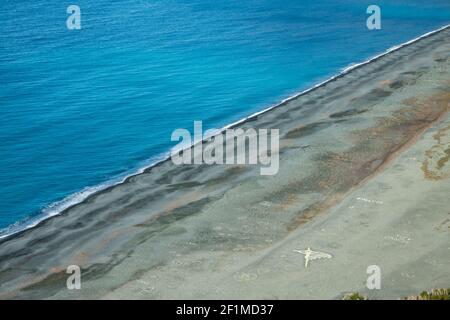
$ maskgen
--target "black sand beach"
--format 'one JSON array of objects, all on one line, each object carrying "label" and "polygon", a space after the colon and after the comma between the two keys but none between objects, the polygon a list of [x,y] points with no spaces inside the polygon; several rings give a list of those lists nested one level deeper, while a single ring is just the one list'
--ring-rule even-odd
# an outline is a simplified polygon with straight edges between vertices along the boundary
[{"label": "black sand beach", "polygon": [[[448,196],[450,192],[450,116],[450,27],[390,53],[289,101],[238,126],[244,128],[275,128],[280,130],[280,170],[276,176],[260,176],[259,166],[223,165],[198,165],[176,166],[166,161],[99,193],[30,229],[0,241],[0,299],[72,298],[197,299],[207,298],[264,299],[340,298],[347,292],[360,291],[373,298],[398,298],[436,287],[448,287],[450,283],[450,213]],[[379,265],[383,274],[381,290],[368,290],[365,286],[368,265]],[[76,264],[82,268],[82,290],[66,289],[67,267]],[[305,269],[303,256],[292,250],[309,248],[330,253],[331,259],[314,261]]]}]

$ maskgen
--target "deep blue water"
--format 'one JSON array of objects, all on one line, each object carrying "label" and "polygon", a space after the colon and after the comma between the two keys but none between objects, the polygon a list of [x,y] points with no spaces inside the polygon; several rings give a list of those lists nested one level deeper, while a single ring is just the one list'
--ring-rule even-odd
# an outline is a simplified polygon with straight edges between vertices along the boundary
[{"label": "deep blue water", "polygon": [[[393,46],[450,23],[450,0],[371,1],[301,0],[128,0],[124,1],[88,0],[59,1],[39,0],[1,0],[0,9],[0,229],[28,218],[49,214],[52,204],[89,187],[96,186],[125,175],[150,162],[173,146],[169,136],[175,128],[192,128],[193,120],[203,120],[205,127],[220,127],[271,105],[336,73],[353,62],[360,62]],[[366,28],[366,9],[369,4],[379,4],[382,10],[382,30],[370,31]],[[66,9],[71,3],[81,7],[82,30],[66,30]]]}]

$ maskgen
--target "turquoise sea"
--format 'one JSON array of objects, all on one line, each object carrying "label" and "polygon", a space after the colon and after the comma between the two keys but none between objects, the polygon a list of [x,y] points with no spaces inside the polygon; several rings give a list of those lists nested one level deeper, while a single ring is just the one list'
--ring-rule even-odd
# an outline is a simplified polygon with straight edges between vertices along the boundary
[{"label": "turquoise sea", "polygon": [[[218,128],[263,109],[330,77],[353,63],[361,62],[394,46],[450,23],[450,0],[384,0],[380,1],[350,0],[278,0],[125,0],[121,1],[91,0],[56,1],[42,0],[2,0],[0,6],[0,207],[0,236],[16,231],[79,201],[94,191],[114,183],[161,158],[175,144],[170,141],[171,132],[178,127],[192,130],[193,120],[202,120],[205,128]],[[67,30],[66,25],[66,8],[73,3],[81,8],[81,30]],[[381,7],[382,30],[367,30],[367,6],[374,3]]]}]

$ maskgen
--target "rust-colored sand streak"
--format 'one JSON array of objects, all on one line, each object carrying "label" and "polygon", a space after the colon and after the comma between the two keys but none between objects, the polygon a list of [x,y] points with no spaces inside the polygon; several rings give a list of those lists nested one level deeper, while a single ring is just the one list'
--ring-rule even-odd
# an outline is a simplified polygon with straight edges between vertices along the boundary
[{"label": "rust-colored sand streak", "polygon": [[[373,172],[351,187],[347,192],[330,195],[324,200],[300,212],[298,217],[288,226],[288,232],[292,231],[296,229],[300,226],[310,221],[318,215],[326,212],[341,201],[347,196],[359,188],[363,186],[374,177],[385,170],[399,155],[408,149],[418,141],[426,131],[432,127],[436,123],[442,120],[450,110],[450,104],[444,101],[449,101],[450,93],[446,92],[445,93],[436,95],[434,101],[443,101],[447,104],[443,111],[439,113],[434,117],[425,125],[417,131],[405,142],[399,145],[387,155],[379,166],[375,168]],[[431,97],[430,100],[434,100]],[[414,100],[415,103],[418,100]]]}]

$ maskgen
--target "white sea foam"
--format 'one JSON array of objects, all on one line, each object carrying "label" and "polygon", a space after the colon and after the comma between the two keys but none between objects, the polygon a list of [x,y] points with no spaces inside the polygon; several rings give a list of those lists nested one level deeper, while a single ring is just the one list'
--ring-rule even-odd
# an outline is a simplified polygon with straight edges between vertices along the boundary
[{"label": "white sea foam", "polygon": [[[27,219],[24,221],[20,221],[4,229],[0,229],[0,239],[5,238],[23,230],[34,227],[44,220],[57,215],[69,208],[82,202],[95,193],[99,192],[109,187],[123,183],[128,178],[142,173],[147,169],[151,168],[168,159],[169,159],[171,151],[165,153],[151,159],[146,165],[141,167],[133,172],[119,178],[113,179],[105,183],[92,187],[88,187],[76,193],[69,196],[62,200],[52,204],[43,210],[41,214],[36,217]],[[450,23],[432,31],[426,33],[413,39],[396,46],[391,47],[382,53],[374,56],[360,63],[351,64],[343,69],[337,74],[313,86],[283,100],[278,103],[225,126],[216,132],[219,133],[224,131],[229,128],[246,122],[252,118],[258,116],[310,92],[360,67],[370,63],[388,54],[432,35],[450,27]],[[209,139],[213,134],[204,139]],[[193,144],[187,148],[192,148]],[[182,151],[181,149],[175,151]]]},{"label": "white sea foam", "polygon": [[223,128],[224,129],[240,124],[247,121],[249,119],[267,112],[299,97],[334,80],[341,77],[346,74],[357,68],[370,63],[388,54],[418,41],[441,31],[445,29],[450,27],[450,23],[437,29],[424,34],[420,36],[396,46],[391,47],[382,53],[374,56],[360,63],[354,63],[349,66],[344,68],[341,72],[311,87],[303,91],[285,99],[280,102],[265,109],[228,125]]},{"label": "white sea foam", "polygon": [[167,152],[159,156],[154,157],[147,161],[145,165],[141,166],[137,169],[111,179],[108,181],[95,186],[86,187],[80,191],[70,195],[59,201],[55,202],[44,208],[40,214],[35,217],[28,217],[15,223],[6,228],[0,230],[0,239],[2,239],[17,233],[36,226],[41,222],[49,218],[60,214],[65,210],[86,200],[89,196],[113,186],[121,184],[130,177],[143,173],[148,168],[150,168],[167,159],[169,155]]}]

